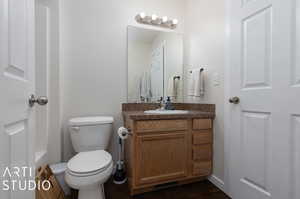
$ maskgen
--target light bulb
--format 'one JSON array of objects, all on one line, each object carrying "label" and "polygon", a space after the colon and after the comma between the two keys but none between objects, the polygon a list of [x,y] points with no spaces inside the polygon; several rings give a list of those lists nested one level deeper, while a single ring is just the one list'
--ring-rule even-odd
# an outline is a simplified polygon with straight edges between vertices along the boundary
[{"label": "light bulb", "polygon": [[144,19],[146,15],[145,14],[144,12],[141,12],[139,15],[141,19]]},{"label": "light bulb", "polygon": [[151,17],[152,21],[155,21],[157,19],[157,15],[153,14]]},{"label": "light bulb", "polygon": [[178,24],[178,20],[177,19],[173,19],[172,22],[173,25],[177,25]]},{"label": "light bulb", "polygon": [[166,23],[168,21],[168,17],[167,16],[163,16],[165,17],[162,17],[162,23]]}]

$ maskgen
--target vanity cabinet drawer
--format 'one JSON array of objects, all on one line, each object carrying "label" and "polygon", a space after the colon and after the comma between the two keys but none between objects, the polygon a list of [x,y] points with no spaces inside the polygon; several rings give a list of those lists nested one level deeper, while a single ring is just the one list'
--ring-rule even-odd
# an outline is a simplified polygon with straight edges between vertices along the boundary
[{"label": "vanity cabinet drawer", "polygon": [[212,128],[212,120],[210,119],[193,119],[193,129],[195,130],[210,129]]},{"label": "vanity cabinet drawer", "polygon": [[193,167],[192,174],[195,176],[206,176],[211,174],[212,168],[212,162],[210,161],[206,161],[204,162],[195,162],[193,163]]},{"label": "vanity cabinet drawer", "polygon": [[188,121],[186,120],[149,120],[145,121],[137,121],[136,124],[136,131],[139,132],[152,132],[171,131],[178,131],[187,130],[188,126]]},{"label": "vanity cabinet drawer", "polygon": [[213,136],[212,135],[212,131],[210,130],[200,130],[202,131],[193,132],[192,136],[193,138],[193,145],[209,144],[212,143]]},{"label": "vanity cabinet drawer", "polygon": [[204,145],[199,145],[193,146],[193,160],[196,161],[211,161],[212,157],[212,145],[210,144],[206,144]]}]

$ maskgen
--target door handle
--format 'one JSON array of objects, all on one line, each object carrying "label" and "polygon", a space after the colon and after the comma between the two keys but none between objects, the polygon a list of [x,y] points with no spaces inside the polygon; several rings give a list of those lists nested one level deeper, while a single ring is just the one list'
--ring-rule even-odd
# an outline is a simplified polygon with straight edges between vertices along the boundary
[{"label": "door handle", "polygon": [[229,101],[230,103],[235,104],[239,104],[240,100],[240,98],[236,96],[229,99]]},{"label": "door handle", "polygon": [[41,96],[37,98],[34,98],[36,97],[32,94],[33,95],[30,95],[29,99],[28,103],[29,101],[29,106],[32,107],[33,107],[35,103],[36,103],[42,106],[47,104],[48,102],[48,98],[45,96]]}]

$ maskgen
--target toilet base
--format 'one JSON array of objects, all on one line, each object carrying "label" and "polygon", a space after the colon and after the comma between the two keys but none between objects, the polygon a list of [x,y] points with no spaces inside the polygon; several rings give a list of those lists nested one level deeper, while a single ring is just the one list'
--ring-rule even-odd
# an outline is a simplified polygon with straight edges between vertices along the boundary
[{"label": "toilet base", "polygon": [[98,184],[96,185],[95,185],[91,187],[89,187],[85,189],[80,189],[78,195],[78,199],[105,199],[105,196],[103,184]]}]

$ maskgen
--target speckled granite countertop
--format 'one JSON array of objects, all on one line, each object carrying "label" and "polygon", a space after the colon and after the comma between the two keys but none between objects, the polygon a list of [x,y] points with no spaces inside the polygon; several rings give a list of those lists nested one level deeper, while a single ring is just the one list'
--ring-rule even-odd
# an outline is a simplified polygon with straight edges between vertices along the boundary
[{"label": "speckled granite countertop", "polygon": [[215,116],[215,114],[211,112],[195,111],[191,111],[193,110],[189,111],[187,112],[189,113],[181,114],[147,114],[143,112],[145,111],[123,111],[123,116],[127,118],[125,119],[139,120],[143,120],[162,119],[179,119],[198,118],[212,118],[212,120]]},{"label": "speckled granite countertop", "polygon": [[215,118],[215,105],[211,104],[199,104],[179,103],[174,103],[173,105],[176,110],[188,110],[188,113],[182,114],[148,114],[143,112],[146,110],[153,110],[159,108],[159,104],[155,103],[125,103],[127,104],[122,104],[123,115],[124,119],[141,120],[163,119],[178,119],[199,118]]}]

